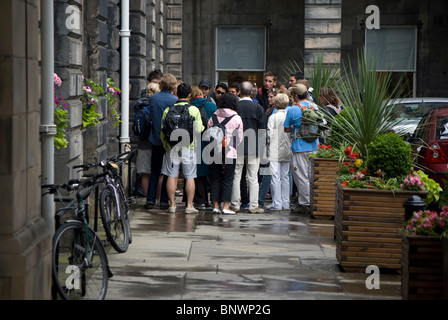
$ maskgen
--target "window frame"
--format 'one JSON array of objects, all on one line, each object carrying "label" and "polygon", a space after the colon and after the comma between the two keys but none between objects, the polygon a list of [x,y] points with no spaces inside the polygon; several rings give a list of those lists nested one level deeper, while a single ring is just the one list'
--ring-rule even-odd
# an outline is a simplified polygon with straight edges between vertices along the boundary
[{"label": "window frame", "polygon": [[[391,69],[386,70],[382,69],[377,69],[376,72],[385,72],[408,73],[412,73],[413,81],[413,87],[412,89],[413,93],[413,97],[416,97],[417,87],[417,73],[418,39],[418,30],[417,26],[413,25],[402,25],[398,26],[390,25],[381,26],[380,30],[389,29],[410,29],[414,31],[414,53],[413,70]],[[370,30],[366,28],[365,33],[364,43],[365,55],[368,55],[368,49],[367,45],[368,31],[376,31],[374,30]]]},{"label": "window frame", "polygon": [[[267,43],[267,30],[266,26],[254,25],[217,25],[215,28],[215,71],[217,76],[219,72],[239,71],[256,72],[265,72],[266,68]],[[255,68],[257,69],[249,69],[243,68],[239,69],[235,68],[218,68],[218,57],[219,35],[219,30],[225,28],[231,28],[235,29],[240,28],[249,28],[258,29],[263,31],[264,48],[263,53],[263,66],[261,69]]]}]

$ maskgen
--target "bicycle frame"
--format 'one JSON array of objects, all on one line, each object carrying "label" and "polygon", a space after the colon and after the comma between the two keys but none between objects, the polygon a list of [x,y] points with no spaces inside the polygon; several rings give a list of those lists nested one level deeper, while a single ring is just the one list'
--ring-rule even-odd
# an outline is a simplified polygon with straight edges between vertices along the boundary
[{"label": "bicycle frame", "polygon": [[[111,175],[107,174],[105,178],[106,182],[106,187],[109,187],[113,189],[115,197],[117,204],[118,211],[118,215],[120,218],[125,216],[121,213],[122,207],[119,202],[125,203],[125,199],[122,194],[121,189],[122,188],[117,187],[115,180],[112,177],[112,173]],[[127,215],[128,213],[129,212],[124,213]]]}]

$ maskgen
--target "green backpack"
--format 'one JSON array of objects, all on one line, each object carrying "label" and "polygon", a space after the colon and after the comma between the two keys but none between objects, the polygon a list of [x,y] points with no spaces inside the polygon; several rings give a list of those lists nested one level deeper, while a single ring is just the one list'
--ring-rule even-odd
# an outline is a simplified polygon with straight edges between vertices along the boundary
[{"label": "green backpack", "polygon": [[299,107],[301,108],[303,116],[302,117],[302,122],[299,128],[295,132],[293,139],[302,139],[307,142],[313,142],[322,135],[322,132],[328,129],[327,124],[324,113],[316,107],[312,106],[308,106],[300,105]]}]

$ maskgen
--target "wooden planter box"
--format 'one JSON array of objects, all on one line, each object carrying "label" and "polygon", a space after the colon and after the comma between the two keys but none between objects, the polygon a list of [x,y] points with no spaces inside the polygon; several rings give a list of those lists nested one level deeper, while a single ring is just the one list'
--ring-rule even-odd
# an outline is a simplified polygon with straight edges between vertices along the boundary
[{"label": "wooden planter box", "polygon": [[375,265],[380,268],[401,271],[402,239],[400,231],[404,223],[404,210],[403,203],[412,195],[418,194],[422,199],[426,199],[426,192],[372,190],[344,188],[338,184],[336,198],[335,224],[336,256],[341,267],[346,271],[364,272],[368,265]]},{"label": "wooden planter box", "polygon": [[409,300],[417,299],[420,300],[426,299],[433,300],[438,300],[443,299],[444,293],[443,242],[439,237],[419,236],[404,236],[402,248],[402,299]]},{"label": "wooden planter box", "polygon": [[341,164],[338,159],[313,158],[311,159],[312,175],[313,179],[310,179],[311,202],[312,204],[312,214],[314,218],[330,219],[334,218],[335,212],[336,179],[338,175],[339,168]]}]

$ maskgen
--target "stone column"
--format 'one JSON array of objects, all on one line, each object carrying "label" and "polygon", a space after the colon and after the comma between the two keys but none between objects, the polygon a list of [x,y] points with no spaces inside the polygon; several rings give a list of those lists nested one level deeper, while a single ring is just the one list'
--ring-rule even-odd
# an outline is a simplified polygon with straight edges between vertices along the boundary
[{"label": "stone column", "polygon": [[339,68],[341,60],[341,12],[342,0],[305,0],[305,32],[304,61],[305,77],[309,78],[316,62],[320,52],[323,52],[323,63],[334,65]]},{"label": "stone column", "polygon": [[[164,39],[166,44],[166,55],[165,59],[166,65],[166,72],[175,75],[180,81],[182,78],[182,29],[177,27],[178,28],[172,28],[176,26],[182,25],[182,0],[166,0],[166,12],[165,17],[166,21],[166,25],[169,26],[169,32],[166,33],[166,39]],[[165,23],[162,23],[163,28],[165,28]],[[163,43],[162,41],[159,43]]]},{"label": "stone column", "polygon": [[[85,2],[85,11],[84,16],[86,21],[85,26],[86,30],[85,34],[84,43],[87,53],[84,69],[86,69],[84,73],[84,77],[90,78],[100,85],[105,92],[107,90],[108,52],[109,35],[108,20],[109,7],[108,6],[109,0],[90,0]],[[108,133],[108,115],[107,102],[105,97],[100,97],[100,104],[97,108],[96,112],[100,114],[100,123],[95,126],[88,127],[83,133],[83,157],[84,162],[98,162],[108,157],[107,139]],[[110,153],[115,154],[119,152],[119,144],[117,139],[116,144],[116,149]],[[116,135],[118,137],[118,128]]]},{"label": "stone column", "polygon": [[0,24],[3,34],[0,44],[0,68],[1,72],[0,99],[0,212],[1,219],[0,228],[0,299],[49,299],[51,292],[51,239],[53,232],[51,226],[47,226],[41,214],[41,194],[40,190],[41,154],[39,136],[40,114],[40,76],[39,61],[41,57],[39,18],[40,0],[5,0],[0,2]]},{"label": "stone column", "polygon": [[79,98],[82,94],[82,70],[84,59],[83,45],[84,23],[83,14],[84,10],[82,0],[73,1],[69,4],[64,0],[55,0],[54,8],[55,14],[55,33],[54,37],[55,43],[55,72],[61,77],[62,83],[61,87],[57,87],[56,94],[64,99],[67,106],[69,121],[69,126],[66,136],[69,145],[64,149],[55,150],[55,183],[60,184],[64,183],[70,179],[77,177],[75,172],[72,170],[72,166],[82,163],[83,159],[82,155],[83,151],[82,124],[82,105]]}]

